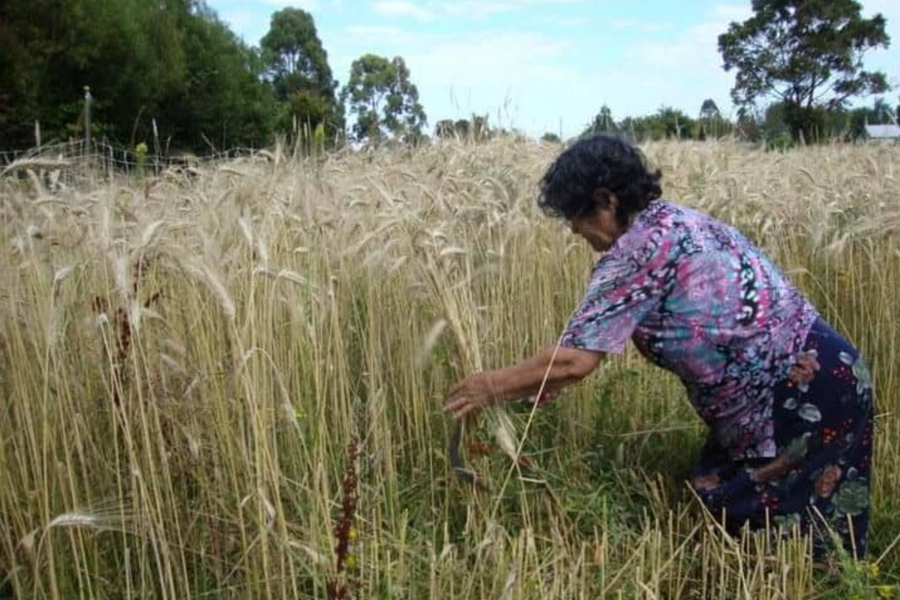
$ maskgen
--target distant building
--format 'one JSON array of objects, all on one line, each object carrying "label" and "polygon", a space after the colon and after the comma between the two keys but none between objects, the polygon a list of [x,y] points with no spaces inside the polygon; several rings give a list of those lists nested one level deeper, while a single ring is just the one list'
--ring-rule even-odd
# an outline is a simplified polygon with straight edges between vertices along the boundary
[{"label": "distant building", "polygon": [[900,140],[900,126],[895,124],[875,125],[867,125],[865,127],[867,138],[871,140],[883,141]]}]

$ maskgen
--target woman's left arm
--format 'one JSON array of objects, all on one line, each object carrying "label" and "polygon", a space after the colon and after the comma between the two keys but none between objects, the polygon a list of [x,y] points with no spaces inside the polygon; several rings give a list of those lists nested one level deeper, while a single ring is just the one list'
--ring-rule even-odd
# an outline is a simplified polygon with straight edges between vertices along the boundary
[{"label": "woman's left arm", "polygon": [[481,372],[460,380],[451,389],[443,411],[452,414],[455,419],[460,419],[473,412],[492,404],[535,395],[540,391],[545,378],[544,392],[554,391],[579,381],[592,372],[604,357],[603,353],[565,347],[550,347],[528,359],[507,368]]}]

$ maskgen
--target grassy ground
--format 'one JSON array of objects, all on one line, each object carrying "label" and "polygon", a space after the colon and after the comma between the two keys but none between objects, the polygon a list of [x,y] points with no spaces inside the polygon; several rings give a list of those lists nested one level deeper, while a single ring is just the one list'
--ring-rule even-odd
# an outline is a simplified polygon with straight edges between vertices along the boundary
[{"label": "grassy ground", "polygon": [[584,288],[593,257],[582,243],[535,209],[536,181],[558,150],[505,140],[479,146],[443,145],[411,153],[339,155],[320,162],[291,160],[277,153],[207,168],[198,176],[175,175],[74,186],[50,196],[36,178],[0,179],[0,532],[0,578],[21,598],[746,598],[887,598],[900,582],[900,192],[900,148],[827,146],[769,154],[728,144],[647,146],[646,153],[664,172],[666,198],[704,209],[737,226],[763,246],[831,321],[863,350],[873,368],[878,405],[870,555],[863,565],[847,561],[840,578],[814,572],[803,540],[729,539],[699,507],[683,482],[705,435],[677,382],[630,352],[538,412],[519,405],[489,416],[469,439],[489,440],[491,430],[503,423],[536,467],[519,474],[501,452],[469,457],[491,488],[480,494],[460,484],[449,470],[446,447],[453,425],[439,412],[449,383],[475,369],[500,366],[555,342]]}]

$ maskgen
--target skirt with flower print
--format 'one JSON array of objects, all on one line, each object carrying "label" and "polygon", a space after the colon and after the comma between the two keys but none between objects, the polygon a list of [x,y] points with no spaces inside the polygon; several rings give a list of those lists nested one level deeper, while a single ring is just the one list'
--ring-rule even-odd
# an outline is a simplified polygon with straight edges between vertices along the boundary
[{"label": "skirt with flower print", "polygon": [[787,536],[796,525],[812,537],[814,552],[820,557],[830,549],[835,533],[841,539],[846,550],[859,558],[864,556],[869,515],[869,488],[873,433],[873,396],[870,373],[863,359],[853,346],[822,319],[817,319],[790,376],[776,387],[773,409],[774,430],[778,452],[774,459],[730,460],[727,451],[710,436],[692,476],[691,483],[706,507],[734,534],[747,524],[751,528],[779,528]]}]

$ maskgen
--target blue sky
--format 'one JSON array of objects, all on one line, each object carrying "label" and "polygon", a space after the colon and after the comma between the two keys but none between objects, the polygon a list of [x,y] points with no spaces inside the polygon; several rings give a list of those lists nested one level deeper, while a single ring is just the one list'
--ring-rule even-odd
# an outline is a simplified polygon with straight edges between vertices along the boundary
[{"label": "blue sky", "polygon": [[[249,45],[256,45],[268,29],[271,13],[288,6],[303,8],[312,14],[335,76],[343,86],[353,60],[366,53],[405,58],[432,127],[438,120],[487,113],[492,124],[519,128],[535,136],[551,130],[566,137],[579,133],[604,103],[611,107],[615,118],[647,114],[666,104],[696,115],[704,98],[713,98],[726,115],[731,111],[729,92],[734,76],[723,71],[716,38],[732,22],[750,16],[750,0],[461,0],[207,0],[207,4]],[[892,84],[900,84],[900,3],[896,0],[862,0],[864,16],[884,13],[893,43],[890,49],[867,54],[866,67],[885,70]],[[895,90],[887,98],[895,105],[899,92]]]}]

